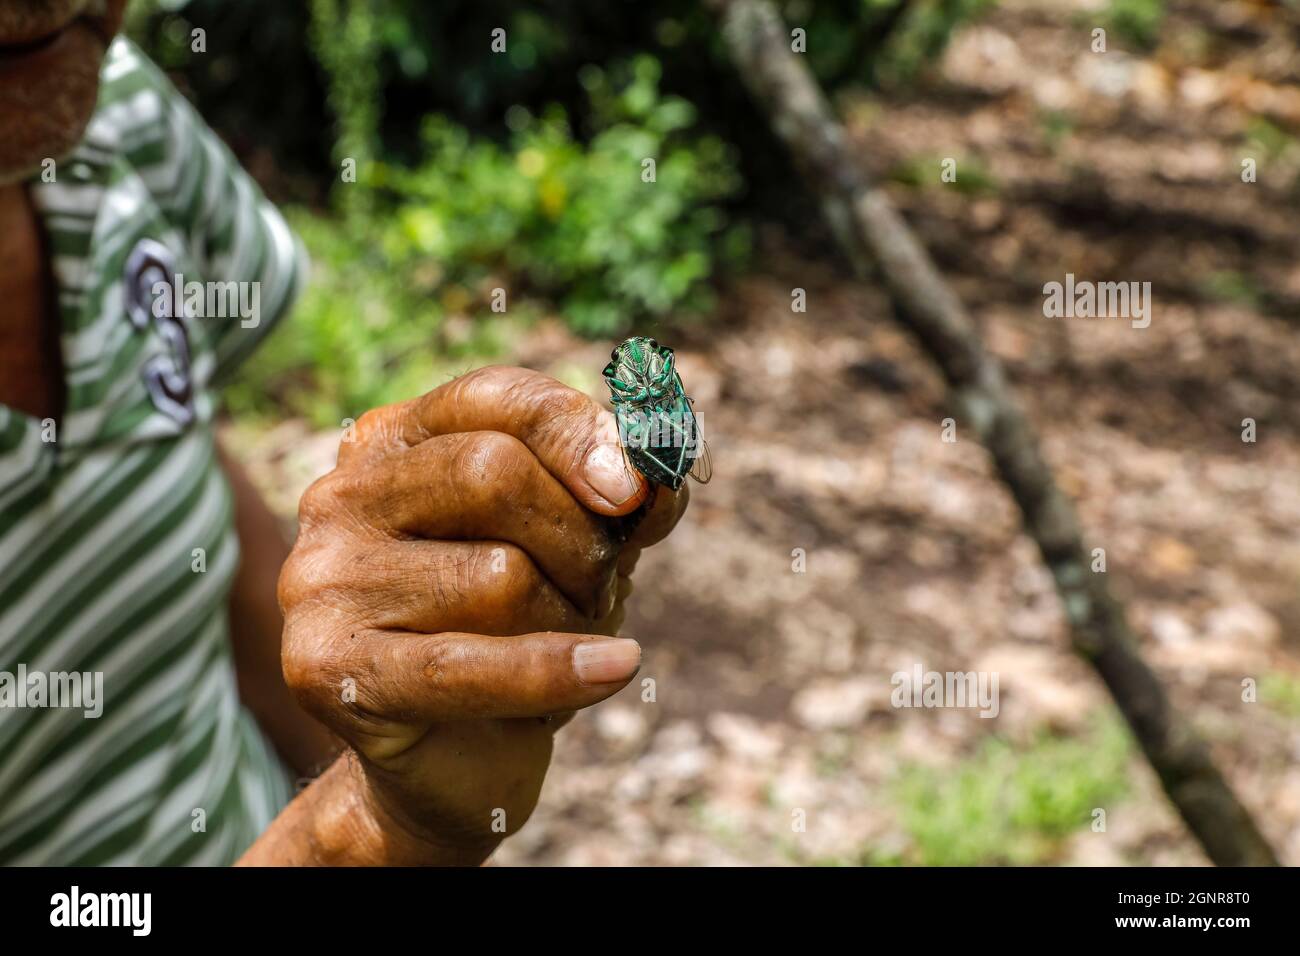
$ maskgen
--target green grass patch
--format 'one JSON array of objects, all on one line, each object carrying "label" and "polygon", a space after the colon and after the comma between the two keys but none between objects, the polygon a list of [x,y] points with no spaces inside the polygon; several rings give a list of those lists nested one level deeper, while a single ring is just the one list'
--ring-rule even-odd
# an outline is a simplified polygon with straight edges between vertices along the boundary
[{"label": "green grass patch", "polygon": [[1223,270],[1210,273],[1198,281],[1198,288],[1202,296],[1210,300],[1239,305],[1256,310],[1263,308],[1264,295],[1254,278],[1248,274],[1232,270]]},{"label": "green grass patch", "polygon": [[1287,673],[1275,672],[1264,675],[1259,681],[1258,700],[1274,711],[1293,718],[1300,718],[1300,676]]},{"label": "green grass patch", "polygon": [[[902,859],[908,864],[949,866],[1042,864],[1052,861],[1064,836],[1091,825],[1093,808],[1110,806],[1127,792],[1126,770],[1130,751],[1129,735],[1117,717],[1109,716],[1082,738],[1043,734],[1021,750],[999,737],[989,738],[974,754],[950,768],[912,767],[903,772],[895,796],[901,806],[901,819],[913,845]],[[863,862],[875,862],[868,853]]]},{"label": "green grass patch", "polygon": [[1104,16],[1106,22],[1113,31],[1136,46],[1145,49],[1151,49],[1156,45],[1165,16],[1165,0],[1111,0]]},{"label": "green grass patch", "polygon": [[946,158],[932,155],[909,157],[892,168],[887,175],[888,180],[916,189],[949,188],[966,195],[989,195],[997,192],[998,184],[992,173],[978,157],[951,157],[955,162],[950,182],[943,180]]}]

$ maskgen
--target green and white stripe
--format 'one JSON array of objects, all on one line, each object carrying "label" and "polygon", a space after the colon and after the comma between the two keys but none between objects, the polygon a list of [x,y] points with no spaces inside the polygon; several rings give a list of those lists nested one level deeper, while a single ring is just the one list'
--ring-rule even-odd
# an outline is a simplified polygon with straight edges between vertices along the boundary
[{"label": "green and white stripe", "polygon": [[[57,165],[58,182],[30,184],[53,257],[67,387],[66,412],[53,443],[42,441],[42,423],[0,405],[0,672],[103,672],[103,716],[88,719],[81,709],[0,707],[0,864],[226,864],[238,856],[289,799],[289,780],[238,697],[226,622],[226,601],[238,558],[230,491],[215,459],[212,386],[247,356],[286,310],[304,274],[304,256],[283,220],[189,105],[135,47],[119,38],[105,59],[98,107],[79,149]],[[165,245],[185,279],[260,283],[259,325],[243,328],[239,318],[185,317],[195,417],[184,425],[155,404],[145,383],[145,365],[173,352],[153,323],[141,330],[126,315],[124,272],[127,257],[143,238]],[[192,571],[194,549],[204,549],[206,571]]]}]

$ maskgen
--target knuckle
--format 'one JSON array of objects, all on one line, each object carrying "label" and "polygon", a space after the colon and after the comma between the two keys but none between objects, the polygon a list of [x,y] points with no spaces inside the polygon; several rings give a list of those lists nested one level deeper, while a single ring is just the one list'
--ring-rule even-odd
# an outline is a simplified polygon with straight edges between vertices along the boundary
[{"label": "knuckle", "polygon": [[495,406],[521,374],[536,374],[528,373],[524,370],[505,366],[487,366],[470,372],[456,379],[452,384],[455,400],[472,405],[481,404]]},{"label": "knuckle", "polygon": [[289,555],[282,566],[277,584],[277,599],[282,612],[286,614],[292,609],[302,603],[310,592],[310,583],[304,568],[303,547],[297,546]]},{"label": "knuckle", "polygon": [[546,376],[537,371],[516,366],[500,365],[491,365],[473,371],[462,377],[461,382],[475,387],[499,390],[513,387],[515,383],[540,379],[545,380]]},{"label": "knuckle", "polygon": [[520,406],[532,409],[538,420],[545,421],[555,418],[564,418],[584,409],[590,401],[585,395],[554,379],[539,373],[531,372],[510,382],[507,389],[507,397],[517,400]]},{"label": "knuckle", "polygon": [[369,621],[382,609],[384,571],[365,550],[359,550],[354,544],[318,539],[296,544],[282,567],[277,586],[277,596],[282,612],[287,616],[296,611],[306,613],[314,607],[323,617],[325,607],[333,610],[330,620]]},{"label": "knuckle", "polygon": [[542,584],[526,554],[513,545],[502,542],[452,550],[438,561],[436,573],[427,577],[423,586],[429,607],[438,615],[449,614],[459,627],[471,627],[478,633],[506,633],[520,621],[520,611],[533,607]]},{"label": "knuckle", "polygon": [[450,675],[454,674],[463,664],[456,652],[456,646],[452,642],[434,637],[417,643],[413,643],[409,655],[411,664],[421,676],[425,684],[435,695],[441,692],[448,682]]},{"label": "knuckle", "polygon": [[332,546],[304,545],[293,549],[282,570],[281,580],[294,594],[298,599],[295,603],[302,603],[307,599],[322,592],[340,577],[339,567],[345,559],[340,549]]},{"label": "knuckle", "polygon": [[302,707],[338,731],[344,729],[353,715],[350,700],[363,707],[377,683],[373,670],[373,662],[365,658],[355,640],[358,632],[323,635],[304,620],[293,626],[298,636],[292,641],[287,640],[282,657],[282,669],[286,685]]},{"label": "knuckle", "polygon": [[521,452],[526,450],[517,439],[500,432],[480,432],[460,443],[453,456],[452,471],[458,480],[468,486],[478,486],[490,490],[509,482],[519,475],[521,464]]},{"label": "knuckle", "polygon": [[539,443],[553,460],[547,463],[562,474],[572,474],[580,469],[597,432],[599,408],[589,397],[558,382],[548,379],[534,389],[527,402],[535,416]]},{"label": "knuckle", "polygon": [[375,430],[375,419],[377,410],[369,410],[354,420],[344,419],[345,428],[339,442],[336,454],[336,460],[340,465],[357,458],[364,457],[371,442],[369,437]]},{"label": "knuckle", "polygon": [[356,468],[336,468],[309,486],[300,499],[298,513],[300,531],[308,538],[317,538],[323,533],[331,535],[349,532],[355,535],[365,532],[385,533],[388,529],[386,521],[391,507],[407,490],[402,470],[405,465],[398,459],[386,459],[371,466]]},{"label": "knuckle", "polygon": [[494,596],[499,602],[508,607],[516,607],[527,604],[535,597],[540,581],[530,558],[516,546],[503,543],[495,546],[485,553],[480,552],[474,556],[475,565],[472,576],[479,589]]},{"label": "knuckle", "polygon": [[363,413],[355,422],[355,443],[365,445],[382,442],[389,413],[386,407],[371,409]]},{"label": "knuckle", "polygon": [[461,558],[452,553],[441,558],[433,565],[434,573],[430,574],[425,585],[425,593],[431,606],[440,614],[452,611],[464,603],[466,596],[472,593],[473,581],[471,570],[472,557]]},{"label": "knuckle", "polygon": [[302,495],[299,501],[298,517],[300,529],[308,530],[328,522],[336,515],[341,505],[340,483],[338,470],[330,472],[313,482]]},{"label": "knuckle", "polygon": [[281,664],[285,684],[298,702],[313,713],[319,714],[328,711],[328,675],[332,658],[328,643],[315,634],[309,623],[299,618],[286,624]]},{"label": "knuckle", "polygon": [[390,446],[402,446],[401,424],[406,403],[399,402],[388,405],[372,408],[362,413],[353,425],[353,439],[350,444],[360,447],[369,447],[381,450]]},{"label": "knuckle", "polygon": [[327,586],[331,576],[332,557],[335,553],[334,549],[318,547],[313,543],[303,542],[300,538],[282,565],[277,585],[278,598],[282,609],[287,611],[305,603]]}]

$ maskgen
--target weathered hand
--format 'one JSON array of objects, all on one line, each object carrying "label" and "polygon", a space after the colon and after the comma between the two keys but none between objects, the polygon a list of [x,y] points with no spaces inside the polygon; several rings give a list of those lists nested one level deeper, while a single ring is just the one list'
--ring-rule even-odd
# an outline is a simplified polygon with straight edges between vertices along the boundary
[{"label": "weathered hand", "polygon": [[640,648],[634,641],[600,636],[617,634],[630,572],[642,547],[668,534],[686,505],[687,493],[658,488],[653,506],[627,543],[620,547],[605,516],[624,515],[638,508],[653,490],[625,467],[612,417],[587,397],[538,373],[496,366],[461,377],[420,398],[367,413],[341,446],[337,468],[310,487],[300,502],[300,535],[280,577],[279,594],[285,617],[283,663],[286,680],[303,705],[352,746],[358,757],[351,772],[388,840],[400,841],[408,858],[480,860],[531,815],[549,762],[553,732],[570,712],[607,698],[627,683],[639,667]]}]

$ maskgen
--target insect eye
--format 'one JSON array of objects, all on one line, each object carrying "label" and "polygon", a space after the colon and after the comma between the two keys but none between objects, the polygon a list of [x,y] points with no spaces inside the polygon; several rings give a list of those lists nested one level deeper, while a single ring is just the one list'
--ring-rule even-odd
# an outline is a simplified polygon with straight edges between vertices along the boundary
[{"label": "insect eye", "polygon": [[611,361],[617,362],[619,358],[619,352],[617,347],[611,351]]},{"label": "insect eye", "polygon": [[654,350],[659,350],[659,345],[654,338],[650,338],[648,341],[650,348]]}]

